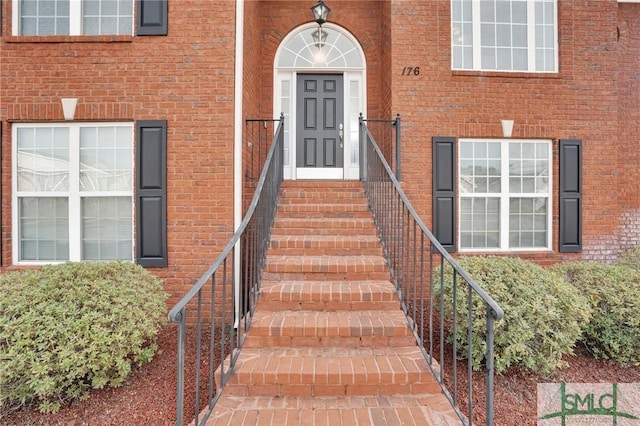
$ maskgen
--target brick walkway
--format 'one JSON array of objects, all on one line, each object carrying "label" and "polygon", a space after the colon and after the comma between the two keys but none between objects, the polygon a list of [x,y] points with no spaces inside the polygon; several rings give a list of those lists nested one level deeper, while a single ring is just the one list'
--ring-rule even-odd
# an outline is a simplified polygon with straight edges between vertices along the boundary
[{"label": "brick walkway", "polygon": [[251,328],[233,373],[206,425],[460,425],[459,420],[441,391],[410,331],[396,295],[360,182],[289,182],[284,182],[264,274],[260,298]]}]

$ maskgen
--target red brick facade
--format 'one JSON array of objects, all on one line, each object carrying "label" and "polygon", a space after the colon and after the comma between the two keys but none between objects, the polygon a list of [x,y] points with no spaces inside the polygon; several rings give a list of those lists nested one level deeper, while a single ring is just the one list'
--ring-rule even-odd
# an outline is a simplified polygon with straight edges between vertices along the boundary
[{"label": "red brick facade", "polygon": [[[451,21],[449,0],[331,0],[329,21],[348,30],[360,43],[367,60],[367,115],[371,118],[393,118],[399,112],[402,116],[402,164],[404,189],[426,223],[431,224],[431,137],[436,136],[473,137],[502,137],[500,119],[514,119],[514,137],[552,139],[554,149],[553,188],[553,252],[529,255],[543,262],[565,259],[611,259],[640,240],[640,198],[638,191],[640,96],[640,4],[618,4],[616,0],[563,0],[558,2],[559,73],[548,74],[465,72],[451,70]],[[168,36],[66,37],[20,37],[11,35],[12,0],[3,0],[0,48],[0,120],[2,124],[2,269],[12,269],[12,123],[63,121],[60,97],[78,97],[75,121],[128,121],[162,119],[168,121],[168,267],[155,269],[175,297],[185,292],[221,251],[233,231],[234,142],[236,3],[230,1],[168,0]],[[243,69],[242,124],[245,119],[275,117],[280,113],[273,110],[274,55],[283,38],[296,27],[311,21],[310,1],[250,1],[243,3]],[[557,252],[558,216],[558,140],[568,138],[583,140],[583,252],[564,256]],[[242,145],[244,165],[248,165],[250,150],[246,138]],[[419,75],[402,75],[403,67],[420,67]]]}]

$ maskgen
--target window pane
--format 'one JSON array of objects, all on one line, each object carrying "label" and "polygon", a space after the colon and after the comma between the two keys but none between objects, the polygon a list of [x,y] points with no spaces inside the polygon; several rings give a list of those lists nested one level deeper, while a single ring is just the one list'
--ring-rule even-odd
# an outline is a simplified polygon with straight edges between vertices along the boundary
[{"label": "window pane", "polygon": [[496,40],[497,38],[496,33],[496,29],[495,25],[491,24],[482,24],[480,28],[481,28],[481,45],[487,47],[492,47],[496,46]]},{"label": "window pane", "polygon": [[511,8],[510,1],[506,0],[497,0],[495,6],[496,18],[496,22],[503,23],[507,23],[511,22]]},{"label": "window pane", "polygon": [[82,259],[87,260],[132,260],[132,197],[84,197],[82,201]]},{"label": "window pane", "polygon": [[509,248],[542,248],[546,247],[547,241],[547,226],[548,202],[546,198],[512,198],[509,202],[509,231]]},{"label": "window pane", "polygon": [[495,0],[480,0],[480,18],[481,22],[495,22]]},{"label": "window pane", "polygon": [[513,1],[511,6],[512,8],[512,22],[515,23],[526,24],[527,20],[527,1]]},{"label": "window pane", "polygon": [[452,25],[451,29],[452,51],[452,67],[455,69],[473,69],[473,35],[472,12],[472,4],[470,0],[452,0],[451,4],[452,8]]},{"label": "window pane", "polygon": [[132,159],[132,131],[130,127],[82,127],[80,131],[80,191],[131,191],[133,182]]},{"label": "window pane", "polygon": [[474,142],[461,142],[460,165],[459,169],[461,193],[477,193],[500,192],[500,176],[501,172],[500,143]]},{"label": "window pane", "polygon": [[496,46],[506,47],[510,47],[512,45],[511,34],[511,26],[507,24],[500,24],[496,26]]},{"label": "window pane", "polygon": [[100,22],[99,18],[95,17],[85,17],[83,20],[83,34],[88,35],[100,35]]},{"label": "window pane", "polygon": [[129,0],[125,1],[121,0],[86,0],[83,4],[83,34],[108,35],[118,34],[123,35],[132,34],[133,1]]},{"label": "window pane", "polygon": [[44,198],[25,197],[18,200],[18,227],[20,236],[19,257],[20,261],[64,261],[69,260],[69,240],[68,199],[48,197]]},{"label": "window pane", "polygon": [[528,68],[528,58],[526,49],[513,49],[513,69],[515,70],[526,71]]},{"label": "window pane", "polygon": [[511,53],[511,49],[498,48],[497,51],[497,69],[502,70],[511,70],[512,68]]},{"label": "window pane", "polygon": [[69,128],[35,127],[37,128],[19,128],[17,132],[17,185],[18,191],[67,191],[69,187],[69,151],[68,146]]},{"label": "window pane", "polygon": [[20,22],[21,26],[20,35],[69,35],[69,0],[21,0],[20,5]]},{"label": "window pane", "polygon": [[482,58],[481,59],[482,69],[488,70],[492,70],[496,69],[495,48],[482,48],[481,51]]},{"label": "window pane", "polygon": [[[482,0],[472,5],[477,5],[478,16],[464,14],[463,5],[459,0],[452,0],[452,64],[453,68],[487,70],[512,71],[556,71],[557,55],[556,40],[557,36],[556,15],[557,0]],[[462,47],[476,50],[479,55],[475,60],[466,61],[466,51]],[[529,5],[534,5],[535,17],[528,16]],[[466,35],[475,33],[480,36],[478,41]],[[464,25],[469,25],[473,28],[469,31],[464,30]],[[529,61],[530,53],[534,54],[535,60]],[[529,33],[536,34],[530,40]],[[473,3],[468,2],[469,9]]]},{"label": "window pane", "polygon": [[[515,25],[512,27],[513,43],[513,47],[518,47],[527,48],[527,29],[526,25]],[[525,51],[526,53],[526,48]]]},{"label": "window pane", "polygon": [[499,248],[499,216],[500,202],[498,198],[462,198],[460,203],[461,209],[461,224],[460,228],[461,236],[461,248]]},{"label": "window pane", "polygon": [[464,51],[462,47],[455,46],[453,49],[452,62],[454,70],[455,69],[459,69],[463,68],[463,65]]}]

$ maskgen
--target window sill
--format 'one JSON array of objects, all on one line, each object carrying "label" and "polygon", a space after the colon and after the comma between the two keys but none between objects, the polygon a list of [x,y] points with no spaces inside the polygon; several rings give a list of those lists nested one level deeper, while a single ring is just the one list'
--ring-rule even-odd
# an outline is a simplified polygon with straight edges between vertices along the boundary
[{"label": "window sill", "polygon": [[542,72],[518,72],[496,71],[487,71],[465,70],[452,70],[452,75],[455,76],[487,77],[514,78],[535,78],[556,79],[560,79],[560,72],[550,72],[546,73]]},{"label": "window sill", "polygon": [[8,43],[101,43],[124,42],[131,42],[134,40],[134,36],[128,35],[107,35],[91,36],[83,35],[81,36],[14,36],[4,37],[3,40]]},{"label": "window sill", "polygon": [[459,248],[458,251],[459,254],[468,255],[486,255],[505,256],[509,256],[546,255],[556,253],[551,249],[547,248],[543,248],[537,249],[538,248],[518,249],[493,250],[489,249],[467,249]]}]

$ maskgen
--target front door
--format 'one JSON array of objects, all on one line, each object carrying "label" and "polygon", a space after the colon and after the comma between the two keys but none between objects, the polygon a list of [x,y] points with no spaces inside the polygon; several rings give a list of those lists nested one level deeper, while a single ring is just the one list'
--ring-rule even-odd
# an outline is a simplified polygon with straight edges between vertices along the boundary
[{"label": "front door", "polygon": [[297,79],[296,163],[296,174],[298,179],[342,179],[344,175],[344,132],[343,75],[325,74],[298,74]]}]

